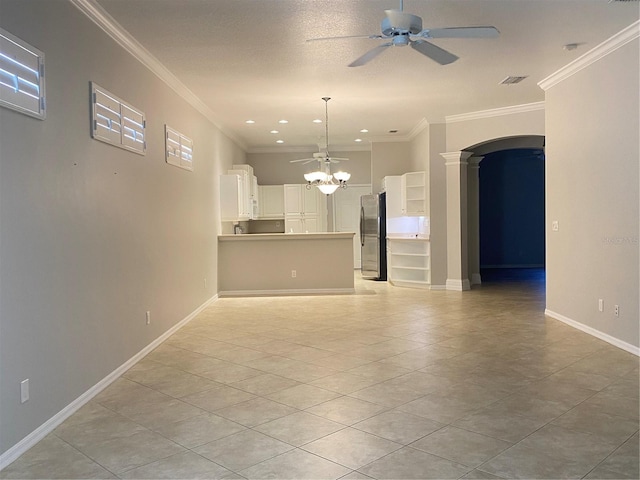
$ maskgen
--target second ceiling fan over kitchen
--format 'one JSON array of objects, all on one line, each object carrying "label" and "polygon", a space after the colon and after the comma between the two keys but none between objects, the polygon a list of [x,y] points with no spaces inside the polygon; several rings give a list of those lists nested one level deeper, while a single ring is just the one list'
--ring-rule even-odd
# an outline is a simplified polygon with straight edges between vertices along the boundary
[{"label": "second ceiling fan over kitchen", "polygon": [[354,61],[350,63],[348,67],[358,67],[366,64],[384,51],[389,47],[410,45],[414,50],[442,65],[446,65],[455,62],[459,57],[426,40],[428,39],[451,38],[495,38],[499,36],[499,32],[494,26],[481,26],[434,28],[423,28],[421,17],[403,11],[403,0],[399,0],[399,10],[385,10],[386,17],[381,21],[381,34],[344,36],[310,39],[306,41],[332,40],[352,38],[385,39],[390,40],[373,48]]}]

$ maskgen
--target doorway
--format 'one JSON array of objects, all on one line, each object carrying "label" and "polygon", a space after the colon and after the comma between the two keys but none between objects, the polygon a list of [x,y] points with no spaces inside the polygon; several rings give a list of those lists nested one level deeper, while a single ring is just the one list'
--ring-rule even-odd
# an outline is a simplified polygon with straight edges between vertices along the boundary
[{"label": "doorway", "polygon": [[485,271],[483,279],[488,269],[544,269],[545,263],[545,176],[544,151],[539,148],[517,148],[486,153],[480,165],[479,182],[480,268]]}]

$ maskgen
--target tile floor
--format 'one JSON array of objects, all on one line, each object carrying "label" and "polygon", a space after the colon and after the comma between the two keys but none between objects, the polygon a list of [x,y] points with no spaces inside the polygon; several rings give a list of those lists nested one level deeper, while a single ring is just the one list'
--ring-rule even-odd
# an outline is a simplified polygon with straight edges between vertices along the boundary
[{"label": "tile floor", "polygon": [[364,281],[356,275],[356,295],[271,298],[229,298],[219,300],[126,373],[0,474],[2,478],[54,478],[289,479],[608,478],[639,478],[639,358],[544,315],[544,283],[539,276],[511,277],[509,282],[487,280],[482,287],[463,293],[396,288],[381,282]]}]

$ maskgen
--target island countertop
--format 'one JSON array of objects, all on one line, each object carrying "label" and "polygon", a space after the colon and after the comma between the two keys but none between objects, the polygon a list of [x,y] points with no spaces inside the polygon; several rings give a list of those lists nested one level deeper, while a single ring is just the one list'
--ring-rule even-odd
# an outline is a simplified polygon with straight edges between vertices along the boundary
[{"label": "island countertop", "polygon": [[251,234],[226,234],[218,235],[219,241],[254,241],[277,240],[296,240],[300,239],[307,240],[316,240],[321,239],[325,240],[336,239],[352,239],[356,232],[318,232],[316,233],[273,233]]}]

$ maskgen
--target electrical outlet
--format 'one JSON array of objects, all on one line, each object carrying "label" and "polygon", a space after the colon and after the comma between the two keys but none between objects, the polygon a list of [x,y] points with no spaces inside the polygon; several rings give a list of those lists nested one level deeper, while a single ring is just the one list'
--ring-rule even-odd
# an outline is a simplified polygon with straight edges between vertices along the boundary
[{"label": "electrical outlet", "polygon": [[619,305],[614,305],[614,313],[615,317],[619,317]]},{"label": "electrical outlet", "polygon": [[150,311],[146,311],[146,323],[148,326],[151,322],[151,316]]},{"label": "electrical outlet", "polygon": [[601,312],[605,311],[604,310],[604,304],[603,299],[599,299],[598,302],[598,310]]},{"label": "electrical outlet", "polygon": [[29,379],[24,379],[20,384],[21,403],[24,403],[29,400]]},{"label": "electrical outlet", "polygon": [[552,231],[559,231],[559,224],[558,220],[554,220],[553,222],[552,220]]},{"label": "electrical outlet", "polygon": [[296,278],[297,274],[297,271],[296,270],[292,270],[291,272],[291,276],[292,278]]}]

